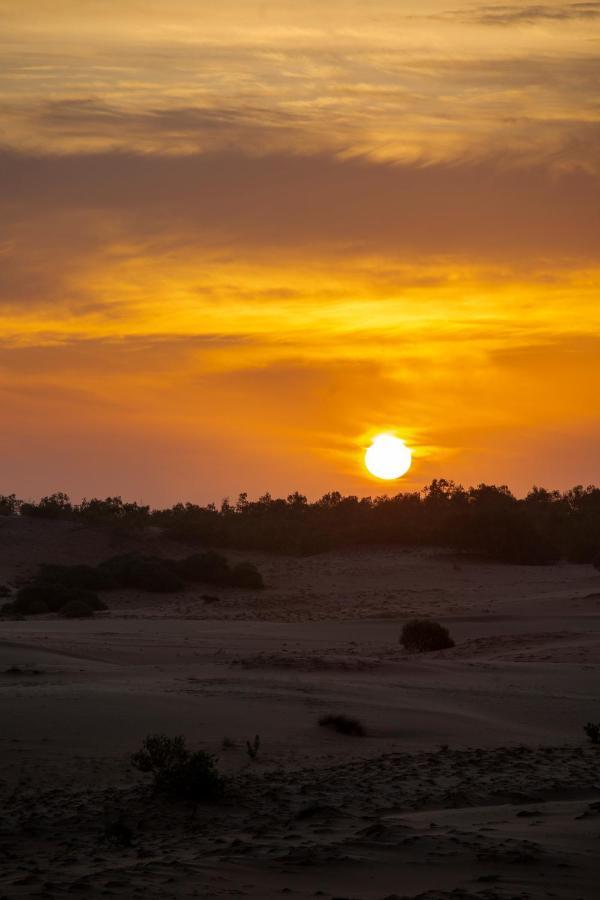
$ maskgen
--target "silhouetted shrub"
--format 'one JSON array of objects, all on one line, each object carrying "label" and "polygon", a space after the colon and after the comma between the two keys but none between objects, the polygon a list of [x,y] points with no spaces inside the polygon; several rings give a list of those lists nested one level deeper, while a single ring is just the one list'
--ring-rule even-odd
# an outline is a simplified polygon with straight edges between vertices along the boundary
[{"label": "silhouetted shrub", "polygon": [[182,577],[188,581],[215,584],[226,584],[230,581],[231,573],[230,567],[226,558],[220,554],[212,551],[197,553],[177,562],[177,570]]},{"label": "silhouetted shrub", "polygon": [[16,618],[21,616],[22,614],[18,609],[16,604],[14,601],[10,601],[3,604],[0,608],[0,617],[5,618]]},{"label": "silhouetted shrub", "polygon": [[46,612],[50,611],[55,612],[72,598],[72,590],[56,584],[35,583],[19,589],[15,602],[17,609],[24,614],[36,614],[36,610],[43,604]]},{"label": "silhouetted shrub", "polygon": [[339,714],[331,714],[319,718],[319,726],[331,728],[341,734],[353,736],[365,736],[366,732],[365,728],[359,720]]},{"label": "silhouetted shrub", "polygon": [[596,723],[588,722],[584,727],[584,731],[591,743],[596,745],[600,744],[600,723]]},{"label": "silhouetted shrub", "polygon": [[41,564],[34,580],[41,582],[59,584],[66,587],[80,588],[94,591],[99,590],[109,590],[115,587],[114,580],[106,569],[85,565],[75,565]]},{"label": "silhouetted shrub", "polygon": [[94,611],[92,607],[82,599],[72,599],[59,609],[59,615],[64,618],[88,618],[94,616]]},{"label": "silhouetted shrub", "polygon": [[0,495],[0,516],[10,516],[16,513],[21,505],[21,501],[18,500],[15,494],[11,494],[9,495]]},{"label": "silhouetted shrub", "polygon": [[32,615],[50,612],[57,612],[68,603],[72,601],[79,601],[85,603],[93,610],[105,609],[106,605],[98,596],[91,591],[50,583],[35,582],[20,589],[14,602],[18,612],[27,615]]},{"label": "silhouetted shrub", "polygon": [[113,821],[108,822],[104,828],[104,839],[112,846],[120,848],[128,848],[132,847],[133,843],[134,832],[130,825],[125,822],[121,815]]},{"label": "silhouetted shrub", "polygon": [[246,740],[246,750],[248,755],[253,761],[257,759],[260,747],[260,735],[256,734],[253,741]]},{"label": "silhouetted shrub", "polygon": [[230,583],[235,586],[250,589],[264,589],[264,581],[262,576],[254,564],[247,562],[240,562],[232,568],[230,576]]},{"label": "silhouetted shrub", "polygon": [[70,518],[73,513],[73,507],[68,496],[62,492],[59,492],[42,498],[38,504],[28,503],[21,503],[20,510],[21,515],[30,517],[51,519]]},{"label": "silhouetted shrub", "polygon": [[203,751],[190,752],[186,747],[184,738],[180,736],[171,738],[162,733],[146,736],[141,749],[130,757],[132,766],[142,772],[152,774],[155,789],[196,804],[202,801],[218,800],[224,793],[224,781],[217,770],[215,757]]},{"label": "silhouetted shrub", "polygon": [[449,634],[448,629],[437,622],[430,620],[412,620],[404,625],[400,638],[400,642],[405,649],[414,652],[426,652],[450,648],[455,645]]},{"label": "silhouetted shrub", "polygon": [[136,589],[159,593],[167,593],[181,591],[185,586],[183,581],[173,569],[170,561],[131,553],[116,556],[102,562],[98,568],[108,576],[116,586]]}]

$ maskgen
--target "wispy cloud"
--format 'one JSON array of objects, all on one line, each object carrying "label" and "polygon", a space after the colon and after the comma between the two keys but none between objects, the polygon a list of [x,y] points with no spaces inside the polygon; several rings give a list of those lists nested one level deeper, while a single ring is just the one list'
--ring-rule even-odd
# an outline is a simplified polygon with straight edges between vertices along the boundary
[{"label": "wispy cloud", "polygon": [[535,24],[539,22],[555,22],[562,23],[570,21],[589,20],[600,18],[600,3],[594,2],[582,2],[566,3],[561,2],[553,4],[510,4],[484,5],[469,7],[461,10],[449,11],[443,17],[450,20],[454,18],[466,23],[507,26],[525,24]]}]

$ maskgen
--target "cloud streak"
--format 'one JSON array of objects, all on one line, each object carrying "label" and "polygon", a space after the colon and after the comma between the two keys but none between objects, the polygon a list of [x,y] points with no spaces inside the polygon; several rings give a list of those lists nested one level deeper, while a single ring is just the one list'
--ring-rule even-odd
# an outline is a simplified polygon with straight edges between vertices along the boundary
[{"label": "cloud streak", "polygon": [[472,7],[447,13],[446,17],[450,19],[457,17],[461,22],[489,25],[509,26],[527,24],[531,25],[540,22],[551,22],[562,23],[572,21],[588,21],[600,18],[600,3],[594,2],[584,2],[549,4],[484,5]]}]

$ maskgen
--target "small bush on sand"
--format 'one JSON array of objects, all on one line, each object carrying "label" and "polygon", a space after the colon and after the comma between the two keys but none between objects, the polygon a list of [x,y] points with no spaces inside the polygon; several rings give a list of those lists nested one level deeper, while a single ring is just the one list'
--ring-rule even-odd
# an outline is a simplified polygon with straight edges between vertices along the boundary
[{"label": "small bush on sand", "polygon": [[94,611],[92,607],[82,599],[73,599],[66,603],[59,611],[59,615],[64,618],[88,618],[94,616]]},{"label": "small bush on sand", "polygon": [[185,586],[181,578],[173,568],[169,560],[145,556],[139,554],[131,553],[116,556],[102,562],[98,568],[112,579],[116,587],[131,588],[158,593],[168,593],[182,591]]},{"label": "small bush on sand", "polygon": [[249,757],[253,761],[257,759],[260,747],[260,735],[256,734],[253,741],[247,740],[246,743],[246,750]]},{"label": "small bush on sand", "polygon": [[254,564],[247,562],[240,562],[231,569],[230,582],[233,586],[250,589],[264,589],[264,581],[262,576]]},{"label": "small bush on sand", "polygon": [[3,604],[0,608],[0,618],[19,618],[22,614],[17,608],[16,603],[11,601]]},{"label": "small bush on sand", "polygon": [[132,847],[134,834],[133,829],[126,823],[121,814],[117,818],[112,821],[107,822],[104,828],[104,840],[112,846],[125,849]]},{"label": "small bush on sand", "polygon": [[45,583],[59,584],[63,586],[94,591],[101,590],[109,590],[115,587],[114,581],[109,572],[104,569],[87,565],[73,565],[43,564],[39,568],[35,581]]},{"label": "small bush on sand", "polygon": [[163,734],[154,734],[146,737],[140,750],[131,756],[131,765],[142,773],[152,773],[155,789],[195,804],[204,801],[213,801],[220,798],[224,791],[224,782],[217,769],[215,757],[203,751],[189,752],[181,735],[171,738]]},{"label": "small bush on sand", "polygon": [[229,564],[226,558],[220,554],[212,551],[194,554],[177,562],[177,571],[184,579],[194,582],[202,582],[212,584],[227,584],[230,580],[231,572]]},{"label": "small bush on sand", "polygon": [[412,620],[404,625],[399,639],[402,646],[410,652],[428,652],[450,648],[455,645],[449,634],[448,629],[437,622],[430,620]]},{"label": "small bush on sand", "polygon": [[600,723],[596,723],[588,722],[584,727],[584,731],[591,743],[595,745],[600,745]]},{"label": "small bush on sand", "polygon": [[330,714],[319,718],[319,726],[331,728],[341,734],[353,736],[365,736],[366,732],[365,728],[359,720],[343,715]]},{"label": "small bush on sand", "polygon": [[98,596],[91,591],[67,587],[59,584],[45,583],[34,583],[21,588],[18,592],[14,604],[16,611],[24,615],[33,615],[51,612],[57,612],[70,602],[75,601],[86,603],[92,610],[106,609],[106,605]]}]

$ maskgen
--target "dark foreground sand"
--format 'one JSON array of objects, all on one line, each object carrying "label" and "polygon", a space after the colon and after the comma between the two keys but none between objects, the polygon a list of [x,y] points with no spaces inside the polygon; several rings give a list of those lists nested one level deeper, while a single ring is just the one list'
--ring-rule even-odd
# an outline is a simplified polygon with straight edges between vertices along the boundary
[{"label": "dark foreground sand", "polygon": [[[461,561],[440,552],[376,551],[330,554],[303,560],[255,556],[270,585],[263,593],[219,591],[220,601],[206,604],[196,592],[160,597],[129,592],[106,595],[112,611],[89,621],[65,621],[49,617],[0,623],[0,897],[220,897],[429,898],[600,898],[600,752],[586,742],[581,726],[590,719],[600,721],[600,576],[590,566],[508,567]],[[196,811],[152,797],[127,761],[147,732],[184,733],[190,745],[217,753],[230,782],[226,802]],[[54,523],[0,522],[0,583],[23,579],[40,561],[95,561],[117,551],[105,534]],[[454,649],[419,657],[405,656],[396,642],[403,621],[415,614],[431,614],[448,625],[458,644]],[[344,737],[317,726],[318,717],[331,711],[359,717],[369,732],[365,738]],[[106,826],[121,820],[133,831],[132,847],[113,846],[105,837]],[[260,757],[253,763],[245,753],[245,740],[261,735]],[[176,553],[152,536],[145,538],[153,547]]]}]

